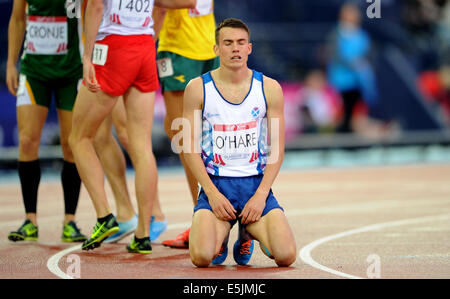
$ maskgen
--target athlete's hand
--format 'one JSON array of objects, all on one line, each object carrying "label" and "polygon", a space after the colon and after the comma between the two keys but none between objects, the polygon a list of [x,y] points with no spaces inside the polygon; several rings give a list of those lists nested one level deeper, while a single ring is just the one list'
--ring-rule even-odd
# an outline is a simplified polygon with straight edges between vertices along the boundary
[{"label": "athlete's hand", "polygon": [[229,221],[235,219],[236,219],[236,213],[237,213],[233,206],[230,202],[222,193],[218,192],[214,192],[214,193],[207,195],[208,197],[209,202],[213,211],[213,212],[218,219],[225,221]]},{"label": "athlete's hand", "polygon": [[19,78],[17,67],[14,65],[8,65],[7,67],[6,78],[6,82],[9,92],[14,96],[18,95],[17,94],[18,84],[18,76]]},{"label": "athlete's hand", "polygon": [[91,92],[95,93],[99,91],[100,91],[100,86],[97,81],[95,73],[95,69],[92,63],[89,59],[85,58],[83,58],[83,80],[86,86]]},{"label": "athlete's hand", "polygon": [[265,206],[266,201],[267,197],[267,194],[263,193],[261,193],[257,191],[249,200],[244,207],[242,211],[239,216],[241,219],[241,224],[248,224],[256,222],[260,219]]}]

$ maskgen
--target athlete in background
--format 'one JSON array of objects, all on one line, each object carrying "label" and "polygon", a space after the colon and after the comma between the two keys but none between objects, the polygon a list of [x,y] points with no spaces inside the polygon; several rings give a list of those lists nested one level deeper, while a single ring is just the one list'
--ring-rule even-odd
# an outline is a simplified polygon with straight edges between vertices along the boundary
[{"label": "athlete in background", "polygon": [[[171,142],[181,129],[175,126],[174,120],[183,117],[183,98],[185,89],[190,80],[218,67],[220,63],[213,50],[214,42],[214,31],[216,26],[214,14],[214,5],[213,0],[197,0],[196,7],[191,9],[169,9],[155,8],[155,19],[164,19],[159,36],[157,60],[158,71],[166,108],[166,116],[164,122],[164,129]],[[184,154],[178,150],[180,159],[184,167],[194,207],[197,202],[198,188],[198,182],[185,163]],[[188,248],[189,236],[189,228],[172,240],[166,240],[162,242],[163,245],[178,248]],[[176,145],[183,145],[181,141]]]},{"label": "athlete in background", "polygon": [[[18,230],[10,233],[7,238],[12,241],[33,240],[38,240],[37,204],[38,188],[40,183],[41,171],[38,152],[40,147],[41,133],[47,117],[53,94],[55,99],[60,130],[60,141],[64,161],[61,174],[61,181],[64,195],[65,211],[63,226],[62,240],[68,242],[81,242],[87,239],[80,231],[75,222],[75,213],[78,204],[81,182],[68,141],[72,126],[72,111],[82,76],[82,68],[81,57],[83,50],[83,45],[81,41],[80,20],[76,18],[67,18],[65,0],[14,0],[8,31],[8,52],[6,82],[10,93],[17,97],[17,119],[19,139],[18,171],[20,179],[23,200],[25,208],[26,220]],[[24,51],[21,61],[20,74],[16,66],[21,49],[25,35]]]},{"label": "athlete in background", "polygon": [[97,222],[90,238],[83,244],[82,250],[98,248],[105,239],[118,231],[119,227],[107,201],[104,186],[104,172],[93,145],[95,136],[100,125],[111,112],[119,97],[123,95],[127,117],[128,151],[136,173],[135,184],[139,219],[134,238],[127,247],[128,252],[151,253],[151,247],[149,235],[150,217],[156,194],[157,178],[156,162],[152,151],[151,134],[155,92],[159,87],[156,68],[152,12],[154,4],[170,8],[183,7],[194,7],[196,1],[178,0],[166,0],[144,1],[142,6],[138,5],[139,2],[114,0],[110,1],[90,0],[87,5],[85,18],[86,34],[85,51],[83,57],[83,83],[78,94],[73,119],[74,126],[69,141],[82,180],[93,202],[97,216]]}]

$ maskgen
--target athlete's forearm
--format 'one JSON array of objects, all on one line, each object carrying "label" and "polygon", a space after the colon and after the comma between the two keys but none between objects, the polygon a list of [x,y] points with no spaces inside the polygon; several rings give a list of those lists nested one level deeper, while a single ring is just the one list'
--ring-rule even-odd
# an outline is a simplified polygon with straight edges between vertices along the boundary
[{"label": "athlete's forearm", "polygon": [[170,8],[174,9],[183,8],[195,8],[196,6],[197,0],[155,0],[154,5],[157,6],[165,8]]},{"label": "athlete's forearm", "polygon": [[25,13],[21,14],[22,13],[12,13],[9,23],[8,32],[8,52],[7,65],[16,65],[19,56],[23,41],[26,27]]},{"label": "athlete's forearm", "polygon": [[206,170],[202,160],[199,153],[183,153],[186,162],[188,166],[199,183],[207,196],[215,192],[219,192],[218,190],[211,180]]},{"label": "athlete's forearm", "polygon": [[262,195],[266,196],[268,195],[273,184],[280,170],[281,166],[284,156],[284,151],[277,156],[277,162],[266,165],[266,167],[264,173],[263,178],[257,190],[256,189],[256,193],[260,193]]},{"label": "athlete's forearm", "polygon": [[103,4],[101,0],[89,0],[86,8],[85,21],[85,43],[84,48],[85,48],[83,56],[83,60],[92,61],[92,54],[94,46],[100,25],[103,15],[103,8],[104,10]]},{"label": "athlete's forearm", "polygon": [[154,21],[154,25],[153,27],[155,34],[155,40],[157,40],[159,36],[159,34],[162,28],[167,9],[158,7],[154,7],[152,17]]}]

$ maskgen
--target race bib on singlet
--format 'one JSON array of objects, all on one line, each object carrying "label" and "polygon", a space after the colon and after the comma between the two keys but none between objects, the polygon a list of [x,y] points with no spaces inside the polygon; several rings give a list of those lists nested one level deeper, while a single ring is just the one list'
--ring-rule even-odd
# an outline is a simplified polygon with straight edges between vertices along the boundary
[{"label": "race bib on singlet", "polygon": [[197,0],[197,3],[195,8],[191,9],[189,9],[189,16],[192,17],[196,17],[208,15],[212,13],[213,11],[213,1],[211,0]]},{"label": "race bib on singlet", "polygon": [[57,17],[33,16],[28,16],[26,41],[24,46],[26,54],[56,55],[62,55],[68,53],[68,33],[67,18],[63,16]]},{"label": "race bib on singlet", "polygon": [[214,149],[214,153],[219,155],[224,162],[228,164],[234,160],[247,159],[253,153],[258,151],[258,145],[257,122],[256,120],[245,123],[237,124],[214,124],[213,134]]},{"label": "race bib on singlet", "polygon": [[150,25],[151,19],[152,9],[153,3],[149,0],[112,0],[111,8],[109,18],[111,22],[116,24],[126,26],[124,27],[137,28],[146,27]]}]

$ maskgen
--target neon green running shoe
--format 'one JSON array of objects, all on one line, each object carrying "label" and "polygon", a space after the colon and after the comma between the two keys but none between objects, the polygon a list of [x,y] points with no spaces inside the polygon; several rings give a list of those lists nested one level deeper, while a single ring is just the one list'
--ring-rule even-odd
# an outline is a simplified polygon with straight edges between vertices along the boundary
[{"label": "neon green running shoe", "polygon": [[68,224],[64,225],[61,240],[64,242],[83,242],[87,240],[87,237],[83,234],[81,232],[74,221],[70,221]]},{"label": "neon green running shoe", "polygon": [[26,219],[25,221],[20,228],[16,231],[10,232],[8,236],[9,240],[14,242],[19,241],[37,241],[38,239],[38,227],[33,224],[29,219]]},{"label": "neon green running shoe", "polygon": [[82,246],[82,250],[90,250],[99,247],[104,240],[111,235],[112,235],[119,231],[119,226],[114,215],[109,220],[102,223],[97,222],[93,229],[93,232],[89,239],[84,242]]},{"label": "neon green running shoe", "polygon": [[152,252],[152,250],[150,238],[147,238],[143,241],[137,241],[134,237],[130,244],[126,246],[126,249],[131,253],[139,253],[148,254]]}]

